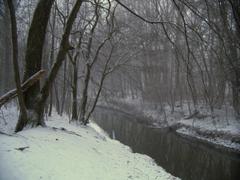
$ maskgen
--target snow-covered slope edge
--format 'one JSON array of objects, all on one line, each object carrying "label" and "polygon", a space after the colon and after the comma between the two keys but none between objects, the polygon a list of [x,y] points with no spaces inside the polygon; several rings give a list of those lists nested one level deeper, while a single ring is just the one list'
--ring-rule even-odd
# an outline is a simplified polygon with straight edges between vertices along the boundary
[{"label": "snow-covered slope edge", "polygon": [[55,115],[47,121],[48,128],[37,128],[25,130],[19,133],[10,136],[4,135],[0,135],[0,179],[9,180],[16,179],[21,180],[49,179],[56,180],[112,180],[139,179],[145,180],[158,179],[177,179],[155,164],[155,162],[148,156],[130,152],[130,148],[115,140],[110,139],[108,136],[100,132],[103,132],[97,125],[92,123],[89,127],[82,127],[68,124],[67,117],[60,117]]},{"label": "snow-covered slope edge", "polygon": [[[172,112],[172,108],[166,103],[162,108],[160,104],[143,103],[140,99],[131,99],[131,97],[127,97],[129,98],[113,100],[111,103],[113,104],[103,102],[101,105],[102,108],[106,108],[110,107],[116,111],[120,110],[127,113],[135,115],[136,114],[146,120],[143,122],[141,119],[137,121],[151,126],[155,128],[169,128],[175,131],[180,135],[186,138],[208,144],[213,147],[232,152],[240,153],[240,121],[236,118],[234,113],[234,109],[231,104],[227,104],[223,105],[221,109],[215,108],[213,114],[209,109],[204,103],[198,105],[198,114],[190,118],[189,109],[189,105],[186,101],[180,107],[180,102],[176,102],[176,106],[174,106],[174,112]],[[195,108],[190,105],[192,110]]]}]

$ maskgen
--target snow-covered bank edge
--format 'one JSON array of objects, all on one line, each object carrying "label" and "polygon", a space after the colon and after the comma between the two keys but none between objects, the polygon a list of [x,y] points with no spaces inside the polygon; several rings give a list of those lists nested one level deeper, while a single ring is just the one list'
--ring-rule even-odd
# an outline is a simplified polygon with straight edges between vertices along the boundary
[{"label": "snow-covered bank edge", "polygon": [[176,123],[178,124],[171,125],[169,128],[174,131],[181,136],[192,140],[196,140],[200,142],[204,143],[221,150],[221,149],[225,151],[237,153],[240,153],[240,149],[239,136],[234,134],[225,132],[220,130],[209,130],[198,127],[196,127],[180,123]]},{"label": "snow-covered bank edge", "polygon": [[[226,105],[221,108],[223,109],[215,109],[213,114],[203,105],[199,107],[199,114],[195,117],[189,119],[189,111],[187,102],[182,106],[184,107],[176,106],[173,113],[172,110],[167,104],[163,109],[160,107],[151,107],[154,105],[141,103],[138,99],[133,100],[131,99],[118,99],[117,103],[111,104],[111,109],[113,106],[115,110],[121,109],[121,111],[125,111],[130,114],[136,114],[142,117],[138,123],[148,125],[154,128],[168,128],[174,131],[185,138],[193,140],[197,140],[200,142],[206,143],[213,147],[216,147],[217,149],[221,149],[232,152],[240,153],[240,121],[235,118],[233,109],[230,105]],[[108,107],[110,104],[103,103],[100,105]]]},{"label": "snow-covered bank edge", "polygon": [[[87,127],[83,126],[77,126],[73,124],[69,124],[66,116],[61,117],[55,114],[46,121],[48,128],[41,128],[27,129],[11,136],[0,134],[0,179],[8,180],[12,179],[25,180],[39,179],[76,180],[87,180],[85,179],[93,180],[98,179],[111,180],[140,179],[144,180],[149,179],[178,179],[168,173],[162,168],[155,163],[153,159],[145,155],[133,153],[129,147],[122,144],[118,141],[110,139],[106,134],[99,126],[92,122]],[[17,120],[12,116],[8,115],[14,119],[5,118],[9,126]],[[10,114],[13,113],[17,117],[17,111],[11,110]],[[10,133],[11,130],[5,133]]]}]

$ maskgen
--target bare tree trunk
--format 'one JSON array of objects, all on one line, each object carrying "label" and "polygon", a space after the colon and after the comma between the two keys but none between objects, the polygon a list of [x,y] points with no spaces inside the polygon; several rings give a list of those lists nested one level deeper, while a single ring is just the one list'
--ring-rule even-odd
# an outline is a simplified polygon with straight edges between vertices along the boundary
[{"label": "bare tree trunk", "polygon": [[[74,59],[70,53],[68,53],[69,57],[69,59],[73,67],[73,79],[71,83],[73,84],[71,84],[72,92],[72,107],[71,120],[73,121],[77,121],[78,119],[78,115],[77,100],[78,84],[78,63],[77,63],[79,52],[74,55]],[[78,47],[80,47],[81,43],[81,37],[79,41]]]},{"label": "bare tree trunk", "polygon": [[107,68],[108,70],[109,68],[108,66],[110,61],[112,57],[113,52],[115,47],[113,46],[112,46],[108,59],[107,59],[105,64],[104,67],[100,80],[100,82],[98,90],[92,106],[93,107],[91,107],[89,112],[84,120],[84,125],[87,125],[89,123],[89,119],[95,108],[97,104],[100,94],[102,90],[103,84],[106,77],[106,76],[112,72],[113,72],[114,68],[112,68],[112,70],[107,72]]},{"label": "bare tree trunk", "polygon": [[231,66],[234,66],[230,68],[231,72],[231,77],[232,95],[233,107],[235,111],[236,117],[238,119],[240,119],[240,68],[238,67],[240,62],[237,54],[237,48],[232,46],[231,47],[230,51],[231,53],[231,57],[233,65]]},{"label": "bare tree trunk", "polygon": [[102,90],[104,80],[106,76],[105,72],[103,72],[100,82],[99,88],[98,90],[92,106],[88,114],[87,115],[87,116],[84,122],[84,125],[87,125],[89,121],[89,119],[95,108],[97,104],[100,94]]},{"label": "bare tree trunk", "polygon": [[187,65],[187,79],[188,85],[191,95],[192,100],[194,107],[195,111],[197,108],[198,101],[197,96],[197,92],[193,76],[192,67],[192,65],[190,61],[189,61]]},{"label": "bare tree trunk", "polygon": [[[27,43],[27,47],[25,59],[25,64],[24,81],[30,77],[41,69],[42,59],[43,48],[45,39],[46,30],[51,10],[52,5],[54,1],[55,0],[40,0],[37,5],[36,9],[35,9],[31,25],[29,31]],[[27,91],[24,94],[25,98],[25,102],[27,109],[33,109],[36,107],[34,107],[37,101],[40,91],[40,82],[38,82]]]},{"label": "bare tree trunk", "polygon": [[53,115],[52,114],[53,101],[53,97],[52,88],[50,92],[49,102],[48,115],[49,116]]},{"label": "bare tree trunk", "polygon": [[99,19],[100,16],[98,11],[99,5],[98,6],[99,1],[98,1],[95,6],[95,12],[96,18],[94,23],[91,29],[90,34],[90,35],[87,46],[87,50],[85,58],[86,60],[86,72],[84,80],[84,84],[83,88],[82,97],[80,104],[80,111],[79,120],[85,124],[86,120],[86,109],[88,98],[88,87],[90,79],[91,73],[91,69],[97,60],[100,52],[102,48],[105,44],[110,38],[111,36],[111,32],[108,36],[98,47],[92,61],[90,63],[90,57],[92,49],[92,44],[94,32],[97,26]]},{"label": "bare tree trunk", "polygon": [[[240,120],[240,65],[239,67],[240,62],[239,57],[235,59],[236,63],[235,61],[236,68],[235,73],[235,82],[233,86],[234,86],[233,93],[233,102],[234,108],[236,112],[238,120],[239,118]],[[238,38],[238,41],[237,39],[236,44],[240,45],[240,7],[240,1],[238,0],[230,0],[232,7],[234,17],[236,26],[236,34]],[[235,49],[236,47],[238,45],[235,45]]]},{"label": "bare tree trunk", "polygon": [[[26,108],[31,109],[31,121],[28,122],[32,127],[40,125],[45,126],[44,117],[43,118],[44,112],[44,108],[51,89],[52,85],[63,62],[65,58],[67,51],[71,49],[69,42],[69,38],[70,34],[74,21],[81,6],[83,0],[77,0],[71,12],[67,21],[66,26],[60,45],[59,51],[57,56],[56,61],[52,68],[48,78],[47,78],[39,95],[39,86],[32,89],[29,95],[28,102],[29,107]],[[27,74],[32,73],[31,66],[36,65],[36,68],[32,69],[34,70],[40,66],[41,68],[41,63],[42,50],[46,29],[45,25],[47,24],[49,17],[51,6],[54,0],[40,0],[34,14],[33,20],[30,29],[28,41],[28,46],[26,59],[26,63],[29,67]],[[37,26],[40,30],[39,36],[36,36],[37,32],[34,35],[34,37],[42,37],[36,42],[36,46],[34,43],[35,38],[33,38],[33,33],[36,29]],[[30,63],[31,58],[32,59],[37,60]],[[37,55],[36,59],[33,57]],[[39,47],[40,50],[35,48]],[[39,28],[39,22],[41,23]],[[23,127],[19,129],[21,130],[23,128]],[[28,68],[28,66],[25,67]]]},{"label": "bare tree trunk", "polygon": [[237,2],[229,0],[230,4],[231,3],[235,21],[236,27],[236,31],[229,28],[228,21],[226,2],[224,1],[223,0],[220,4],[219,2],[220,14],[222,19],[224,35],[224,39],[225,38],[228,50],[227,59],[227,66],[230,73],[230,79],[232,91],[232,97],[233,107],[235,111],[236,115],[236,118],[240,118],[240,70],[239,65],[240,61],[239,60],[238,53],[239,49],[237,49],[237,44],[239,44],[239,41],[235,39],[235,35],[237,35],[237,37],[240,37],[239,33],[240,31],[239,26],[240,28],[240,23],[239,21],[240,17],[240,12],[239,7],[237,10],[234,5],[240,4]]},{"label": "bare tree trunk", "polygon": [[1,79],[0,77],[1,84],[3,87],[3,93],[5,93],[14,87],[12,85],[13,74],[12,67],[12,63],[11,58],[12,60],[12,56],[11,33],[11,19],[7,0],[5,0],[3,1],[6,8],[5,7],[5,11],[3,15],[3,26],[1,29],[2,33],[3,41],[2,46],[3,44],[3,54],[1,58],[3,62],[3,66],[1,70],[2,74]]},{"label": "bare tree trunk", "polygon": [[72,120],[76,120],[78,119],[77,106],[77,97],[78,81],[78,71],[77,64],[76,61],[73,67],[73,80],[72,93],[72,97],[73,95],[72,100],[73,100],[72,103]]},{"label": "bare tree trunk", "polygon": [[239,9],[240,5],[240,1],[238,0],[227,0],[230,2],[232,9],[235,22],[237,34],[238,39],[238,43],[240,46],[240,7]]},{"label": "bare tree trunk", "polygon": [[55,107],[56,105],[56,110],[59,115],[60,113],[60,102],[59,98],[58,89],[56,83],[55,82],[53,83],[55,95],[56,104]]},{"label": "bare tree trunk", "polygon": [[175,71],[174,66],[174,61],[172,56],[171,60],[172,58],[171,62],[170,77],[170,91],[169,89],[170,98],[171,104],[170,102],[171,106],[171,113],[174,113],[175,109],[175,103],[176,99],[174,90],[173,86],[175,85],[173,85],[174,81],[173,83],[174,69]]},{"label": "bare tree trunk", "polygon": [[[44,75],[45,71],[42,70],[38,72],[31,77],[21,85],[21,89],[23,93],[24,92],[29,88],[35,83],[39,81],[42,76]],[[2,105],[9,101],[17,96],[17,89],[13,89],[2,96],[0,98],[0,109]]]},{"label": "bare tree trunk", "polygon": [[236,118],[240,119],[240,95],[238,86],[239,88],[240,86],[240,84],[235,84],[237,85],[232,85],[232,90],[233,102],[233,106],[236,114]]},{"label": "bare tree trunk", "polygon": [[[25,65],[24,82],[30,77],[41,69],[42,56],[44,43],[45,39],[46,31],[51,9],[54,0],[40,0],[37,5],[36,9],[35,9],[31,25],[29,30],[27,43],[27,47],[25,59]],[[29,118],[27,123],[33,126],[41,125],[45,125],[43,121],[38,120],[43,118],[43,113],[39,116],[39,105],[40,85],[40,81],[39,81],[27,90],[24,94],[24,99],[26,107],[31,115],[31,118]],[[17,131],[21,131],[26,124],[22,122],[26,121],[19,115],[18,125],[19,124]],[[44,111],[44,106],[43,109]]]},{"label": "bare tree trunk", "polygon": [[[56,8],[54,5],[54,8],[52,20],[52,27],[51,42],[50,60],[50,65],[49,69],[50,69],[54,61],[54,55],[55,41],[54,32],[55,34],[56,18]],[[49,107],[48,116],[51,116],[52,112],[53,100],[53,88],[51,88],[50,93],[49,103]]]},{"label": "bare tree trunk", "polygon": [[82,97],[80,105],[80,113],[79,120],[83,122],[83,123],[85,122],[85,118],[86,108],[88,96],[88,88],[90,77],[90,73],[91,69],[89,68],[91,68],[89,64],[86,64],[86,72],[84,82]]},{"label": "bare tree trunk", "polygon": [[78,12],[81,6],[83,1],[82,0],[78,0],[73,7],[66,24],[65,30],[61,41],[59,51],[57,55],[56,61],[53,66],[49,75],[41,91],[41,98],[38,104],[39,109],[38,114],[39,114],[38,119],[39,117],[38,121],[43,122],[44,122],[43,115],[44,110],[44,106],[49,95],[50,90],[53,83],[62,64],[66,57],[67,52],[73,48],[69,45],[69,38],[71,31],[72,27]]},{"label": "bare tree trunk", "polygon": [[[21,83],[19,70],[18,57],[18,43],[17,30],[17,26],[15,12],[14,6],[12,0],[7,0],[9,10],[11,19],[11,24],[12,40],[12,44],[13,48],[12,49],[13,53],[13,57],[14,75],[17,92],[18,100],[20,107],[20,115],[23,120],[22,123],[25,123],[23,124],[24,126],[27,122],[28,116],[27,117],[27,112],[24,101],[23,94],[21,87]],[[18,130],[22,125],[18,123],[15,130],[17,132]]]},{"label": "bare tree trunk", "polygon": [[223,52],[224,52],[223,46],[223,42],[221,40],[219,43],[219,54],[217,70],[217,76],[218,74],[217,83],[217,88],[218,92],[216,102],[216,107],[220,109],[221,109],[223,104],[224,104],[225,95],[226,87],[226,79],[227,79],[225,75],[224,62],[224,56]]},{"label": "bare tree trunk", "polygon": [[67,90],[66,85],[66,77],[67,65],[67,61],[65,61],[64,64],[64,71],[63,69],[64,73],[63,82],[62,97],[61,107],[60,111],[60,115],[61,117],[64,110],[64,108],[66,97],[66,88]]}]

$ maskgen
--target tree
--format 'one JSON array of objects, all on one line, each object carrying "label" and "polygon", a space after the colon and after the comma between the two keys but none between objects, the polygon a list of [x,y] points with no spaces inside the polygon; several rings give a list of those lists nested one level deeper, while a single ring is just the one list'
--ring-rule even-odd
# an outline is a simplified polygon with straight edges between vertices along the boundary
[{"label": "tree", "polygon": [[[57,55],[56,60],[50,72],[48,77],[45,82],[40,92],[40,86],[38,85],[31,89],[26,93],[27,97],[25,100],[26,104],[28,110],[31,109],[31,117],[27,123],[32,125],[32,127],[40,125],[45,126],[43,114],[44,114],[44,107],[46,103],[50,91],[55,78],[64,60],[67,53],[71,48],[69,44],[69,38],[74,21],[81,6],[82,2],[83,1],[79,0],[74,5],[67,21],[66,25],[61,41],[59,50]],[[40,0],[35,11],[31,26],[29,32],[28,42],[28,46],[26,54],[26,68],[28,69],[25,75],[25,77],[32,73],[35,70],[41,68],[41,64],[42,50],[43,45],[45,36],[47,23],[49,18],[50,11],[53,1],[46,1]],[[34,45],[35,38],[34,31],[38,32],[40,37]],[[20,131],[23,129],[24,125],[16,126],[16,131]],[[24,121],[21,117],[18,122],[23,122]],[[30,61],[31,58],[35,59],[34,63]],[[40,30],[36,29],[40,26]],[[24,124],[20,123],[18,124]]]},{"label": "tree", "polygon": [[[27,48],[25,58],[25,70],[24,77],[23,81],[25,81],[30,77],[41,69],[42,55],[43,47],[45,38],[46,30],[52,4],[53,4],[54,0],[40,0],[38,3],[34,13],[31,25],[29,30],[27,44]],[[34,85],[30,88],[24,93],[24,101],[28,112],[33,113],[36,111],[37,107],[37,103],[40,90],[40,81]],[[27,120],[20,114],[18,122],[15,131],[17,132],[22,130],[25,125],[31,121],[32,121],[33,116],[32,118],[30,118],[31,115],[27,115],[29,116],[30,119]],[[39,122],[37,122],[37,125],[39,125]],[[38,36],[35,35],[38,34]],[[31,125],[34,126],[34,124]]]},{"label": "tree", "polygon": [[23,94],[21,87],[21,83],[19,70],[18,59],[18,45],[17,28],[16,19],[14,6],[12,0],[7,0],[9,10],[11,19],[11,23],[12,41],[13,60],[14,72],[15,81],[17,89],[18,100],[20,107],[20,111],[21,117],[24,121],[24,125],[28,120],[27,113],[24,101]]}]

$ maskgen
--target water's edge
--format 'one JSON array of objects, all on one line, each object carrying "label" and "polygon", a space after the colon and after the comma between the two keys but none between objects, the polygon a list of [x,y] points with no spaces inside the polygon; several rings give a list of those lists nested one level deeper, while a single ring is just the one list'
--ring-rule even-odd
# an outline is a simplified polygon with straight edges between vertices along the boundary
[{"label": "water's edge", "polygon": [[183,179],[197,180],[200,179],[221,179],[238,179],[240,176],[240,154],[238,153],[223,147],[218,147],[211,143],[203,141],[190,136],[185,136],[177,132],[172,128],[157,128],[149,126],[143,123],[138,123],[137,118],[123,112],[118,112],[112,109],[108,110],[99,107],[94,116],[95,122],[111,136],[114,134],[114,137],[121,142],[131,147],[134,152],[146,154],[153,158],[154,160],[168,172]]}]

